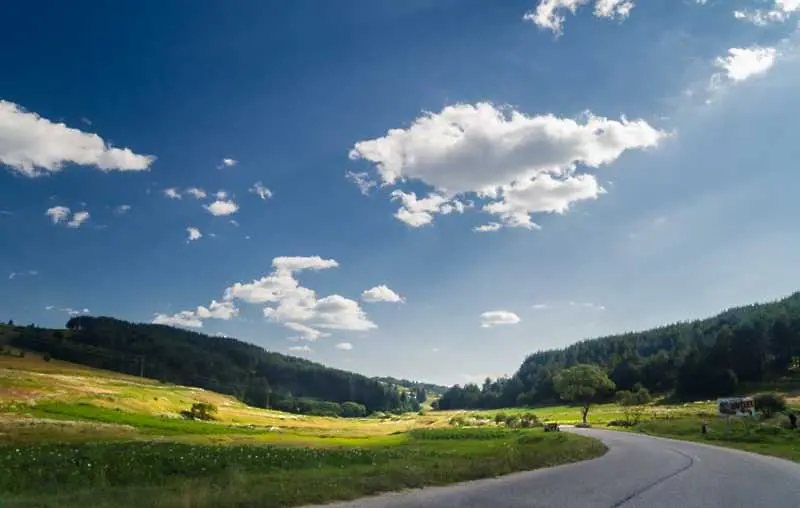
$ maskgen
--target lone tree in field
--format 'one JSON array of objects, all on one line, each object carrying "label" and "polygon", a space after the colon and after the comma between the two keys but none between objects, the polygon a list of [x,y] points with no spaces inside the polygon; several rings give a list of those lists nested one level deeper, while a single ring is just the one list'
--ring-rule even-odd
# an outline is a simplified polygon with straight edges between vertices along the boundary
[{"label": "lone tree in field", "polygon": [[564,369],[555,374],[553,378],[553,385],[555,390],[563,400],[581,404],[582,423],[587,424],[587,417],[591,404],[597,402],[603,397],[613,392],[616,386],[602,369],[595,365],[589,364],[579,364],[570,368]]}]

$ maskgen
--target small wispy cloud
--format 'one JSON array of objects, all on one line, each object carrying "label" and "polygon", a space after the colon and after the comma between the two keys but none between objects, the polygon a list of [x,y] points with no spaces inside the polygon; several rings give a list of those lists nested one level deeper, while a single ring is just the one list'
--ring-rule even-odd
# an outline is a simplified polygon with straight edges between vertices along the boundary
[{"label": "small wispy cloud", "polygon": [[250,192],[255,194],[259,196],[263,200],[270,199],[273,195],[272,191],[266,187],[259,181],[254,184],[249,190]]}]

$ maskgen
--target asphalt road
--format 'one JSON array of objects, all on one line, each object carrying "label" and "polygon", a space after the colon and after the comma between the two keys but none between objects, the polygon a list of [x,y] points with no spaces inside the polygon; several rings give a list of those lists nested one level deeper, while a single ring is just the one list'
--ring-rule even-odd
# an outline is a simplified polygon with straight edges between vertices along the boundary
[{"label": "asphalt road", "polygon": [[739,451],[627,433],[588,429],[575,429],[574,432],[599,438],[610,448],[607,454],[594,460],[547,469],[513,474],[504,477],[384,495],[326,506],[362,508],[458,507],[503,508],[521,507],[584,508],[650,507],[655,508],[709,508],[800,507],[800,464]]}]

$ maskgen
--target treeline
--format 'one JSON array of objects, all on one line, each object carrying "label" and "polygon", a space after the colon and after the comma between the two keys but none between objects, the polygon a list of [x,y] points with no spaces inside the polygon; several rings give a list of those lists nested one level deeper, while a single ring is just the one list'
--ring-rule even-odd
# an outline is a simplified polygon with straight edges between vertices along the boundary
[{"label": "treeline", "polygon": [[527,357],[513,377],[494,380],[488,379],[480,386],[473,384],[451,387],[436,403],[440,409],[473,408],[495,408],[550,403],[559,399],[553,385],[553,376],[562,369],[584,363],[600,365],[620,390],[631,390],[637,383],[654,393],[667,394],[681,400],[702,399],[734,394],[750,385],[776,381],[800,371],[800,292],[778,301],[735,308],[708,319],[678,323],[641,332],[634,332],[583,341],[562,349],[537,352]]},{"label": "treeline", "polygon": [[429,383],[411,381],[404,379],[399,379],[391,377],[376,377],[372,379],[388,384],[405,388],[416,395],[417,400],[421,403],[426,401],[429,396],[436,397],[440,396],[448,390],[447,386],[438,385]]},{"label": "treeline", "polygon": [[267,351],[260,347],[231,338],[215,337],[162,325],[136,324],[110,318],[81,316],[70,319],[65,330],[50,330],[33,326],[15,327],[10,339],[11,345],[48,354],[54,358],[133,375],[139,375],[164,382],[198,387],[234,396],[252,406],[278,409],[298,413],[332,416],[362,416],[375,412],[402,412],[419,410],[416,393],[357,374],[327,367],[307,360]]}]

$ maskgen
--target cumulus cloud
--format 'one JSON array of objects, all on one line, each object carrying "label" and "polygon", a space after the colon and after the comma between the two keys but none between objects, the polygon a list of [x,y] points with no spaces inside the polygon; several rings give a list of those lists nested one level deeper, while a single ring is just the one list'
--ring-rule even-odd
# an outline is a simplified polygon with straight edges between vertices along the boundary
[{"label": "cumulus cloud", "polygon": [[748,10],[734,10],[734,16],[738,19],[743,20],[754,24],[758,26],[764,26],[775,23],[785,22],[794,14],[800,11],[800,0],[774,0],[770,9],[766,10],[762,9]]},{"label": "cumulus cloud", "polygon": [[220,168],[225,167],[232,167],[238,164],[238,161],[232,158],[224,158],[222,160]]},{"label": "cumulus cloud", "polygon": [[263,183],[259,181],[254,184],[250,189],[250,193],[251,192],[259,196],[263,200],[270,199],[273,195],[272,191],[263,185]]},{"label": "cumulus cloud", "polygon": [[179,191],[175,188],[167,188],[163,190],[163,192],[165,196],[171,199],[182,199],[182,196]]},{"label": "cumulus cloud", "polygon": [[378,302],[401,303],[405,303],[405,299],[385,285],[379,285],[364,291],[361,296],[361,299],[365,302],[373,303]]},{"label": "cumulus cloud", "polygon": [[[554,33],[560,35],[563,31],[563,25],[565,21],[565,11],[575,15],[579,7],[592,3],[593,0],[541,0],[535,10],[527,12],[522,19],[531,22],[541,28],[550,30]],[[623,20],[627,19],[635,5],[632,0],[594,0],[594,13],[596,17],[614,20]]]},{"label": "cumulus cloud", "polygon": [[772,68],[778,56],[777,49],[772,47],[763,47],[755,46],[748,48],[730,48],[726,57],[719,57],[715,60],[714,65],[723,71],[712,76],[712,88],[717,86],[725,81],[732,82],[741,82],[756,76],[764,74]]},{"label": "cumulus cloud", "polygon": [[430,194],[426,197],[422,199],[418,199],[415,193],[406,193],[400,190],[394,190],[390,196],[393,201],[398,200],[402,203],[402,207],[395,213],[395,217],[405,223],[413,227],[421,227],[432,223],[433,219],[433,214],[437,213],[446,215],[454,212],[459,213],[463,213],[466,207],[463,203],[457,200],[449,200],[443,196],[434,194]]},{"label": "cumulus cloud", "polygon": [[[302,286],[295,276],[303,271],[315,271],[339,267],[338,263],[332,259],[325,259],[319,256],[299,257],[275,257],[272,262],[273,269],[272,273],[250,282],[237,282],[224,291],[222,303],[213,302],[208,308],[199,307],[194,311],[185,311],[168,317],[194,324],[208,318],[227,319],[236,315],[238,310],[233,303],[238,300],[251,304],[270,304],[263,309],[264,316],[272,322],[278,323],[299,334],[301,340],[315,340],[330,334],[321,330],[367,331],[378,327],[368,317],[357,301],[349,299],[337,294],[321,297],[312,289]],[[165,315],[159,315],[162,321]]]},{"label": "cumulus cloud", "polygon": [[67,220],[70,214],[70,208],[63,206],[56,206],[48,209],[45,213],[45,215],[49,216],[54,225],[63,222]]},{"label": "cumulus cloud", "polygon": [[194,227],[187,227],[186,229],[188,236],[187,240],[190,242],[193,241],[199,240],[203,236],[199,229]]},{"label": "cumulus cloud", "polygon": [[238,315],[239,309],[233,304],[235,303],[226,301],[220,302],[213,300],[208,307],[203,306],[199,306],[194,310],[186,310],[170,315],[160,313],[156,313],[152,323],[173,326],[189,328],[202,328],[204,319],[212,319],[229,320]]},{"label": "cumulus cloud", "polygon": [[507,325],[513,325],[519,323],[521,320],[515,313],[503,310],[499,310],[495,311],[491,311],[485,312],[480,315],[480,326],[483,328],[489,328],[494,326]]},{"label": "cumulus cloud", "polygon": [[201,328],[203,325],[202,321],[191,311],[183,311],[172,315],[160,314],[156,314],[152,322],[154,324],[168,325],[168,326],[192,328]]},{"label": "cumulus cloud", "polygon": [[351,343],[347,342],[341,342],[343,343],[338,343],[335,347],[338,349],[348,351],[353,349],[353,345]]},{"label": "cumulus cloud", "polygon": [[188,188],[185,192],[190,195],[197,199],[204,199],[207,195],[207,194],[203,189],[195,187],[191,187],[193,188]]},{"label": "cumulus cloud", "polygon": [[352,160],[363,159],[373,164],[384,187],[411,180],[422,182],[435,190],[421,200],[416,194],[398,190],[392,191],[392,199],[400,201],[402,206],[394,216],[416,228],[431,223],[437,214],[462,213],[471,203],[465,204],[457,199],[469,194],[488,201],[481,209],[499,218],[496,222],[506,227],[537,228],[529,216],[534,213],[565,213],[574,202],[598,198],[604,191],[593,174],[576,172],[578,167],[595,168],[612,163],[628,150],[655,147],[668,134],[653,127],[643,120],[613,120],[585,113],[581,119],[561,118],[552,115],[528,116],[520,112],[496,107],[490,103],[464,104],[446,107],[439,113],[427,113],[413,122],[411,127],[391,129],[384,137],[358,142],[349,153]]},{"label": "cumulus cloud", "polygon": [[107,144],[99,135],[68,127],[62,123],[54,123],[11,102],[0,100],[0,162],[19,174],[31,177],[59,172],[65,164],[93,166],[102,171],[140,171],[147,170],[156,158],[152,156],[135,154],[128,148],[114,148]]},{"label": "cumulus cloud", "polygon": [[234,214],[238,211],[239,207],[235,202],[231,200],[222,199],[218,199],[209,205],[204,205],[204,208],[209,211],[212,215],[219,216],[225,216]]},{"label": "cumulus cloud", "polygon": [[235,307],[233,303],[228,301],[218,302],[213,299],[208,307],[198,306],[195,312],[196,316],[201,319],[211,319],[229,320],[238,315],[239,309]]},{"label": "cumulus cloud", "polygon": [[67,222],[67,227],[72,228],[78,228],[86,221],[90,218],[90,213],[85,211],[78,211],[73,214],[72,219]]}]

